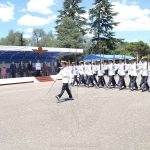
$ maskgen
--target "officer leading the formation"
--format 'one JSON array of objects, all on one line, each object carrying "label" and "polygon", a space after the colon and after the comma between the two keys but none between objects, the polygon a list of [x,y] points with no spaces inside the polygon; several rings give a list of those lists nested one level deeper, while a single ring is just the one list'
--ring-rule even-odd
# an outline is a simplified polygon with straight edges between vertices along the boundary
[{"label": "officer leading the formation", "polygon": [[71,76],[70,72],[67,66],[67,62],[66,61],[62,61],[61,63],[62,69],[57,75],[56,79],[55,80],[55,81],[60,78],[62,78],[62,84],[63,82],[62,88],[60,94],[59,93],[56,97],[58,101],[59,101],[62,96],[64,93],[66,91],[68,95],[70,100],[74,100],[73,99],[71,92],[69,88],[69,84]]}]

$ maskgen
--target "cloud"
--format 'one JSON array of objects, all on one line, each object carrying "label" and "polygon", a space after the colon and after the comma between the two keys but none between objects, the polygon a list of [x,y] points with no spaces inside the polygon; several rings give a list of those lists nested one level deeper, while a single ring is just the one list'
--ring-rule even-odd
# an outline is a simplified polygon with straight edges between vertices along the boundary
[{"label": "cloud", "polygon": [[32,33],[33,32],[33,28],[27,28],[26,31],[28,33]]},{"label": "cloud", "polygon": [[33,28],[26,28],[28,29],[24,30],[24,38],[28,38],[27,39],[32,37]]},{"label": "cloud", "polygon": [[33,28],[29,27],[30,28],[18,28],[18,31],[23,33],[23,37],[28,39],[29,38],[33,37],[32,36]]},{"label": "cloud", "polygon": [[86,13],[79,15],[82,17],[88,20],[89,18],[89,13],[87,9]]},{"label": "cloud", "polygon": [[3,22],[8,22],[13,19],[14,19],[14,5],[8,2],[6,3],[8,4],[4,4],[0,3],[0,20]]},{"label": "cloud", "polygon": [[27,5],[27,11],[41,14],[45,15],[52,14],[52,12],[50,8],[50,6],[54,5],[54,0],[30,0]]},{"label": "cloud", "polygon": [[27,14],[23,16],[18,20],[18,25],[31,26],[29,27],[33,26],[31,27],[36,26],[43,26],[48,24],[52,21],[56,19],[56,16],[54,15],[47,17],[43,17],[33,16],[29,14]]},{"label": "cloud", "polygon": [[149,27],[150,21],[150,10],[148,9],[142,9],[139,5],[134,3],[135,4],[128,4],[124,2],[113,2],[114,7],[114,11],[120,13],[115,17],[115,21],[120,22],[120,23],[116,28],[115,26],[115,31],[149,31],[150,29],[150,25]]}]

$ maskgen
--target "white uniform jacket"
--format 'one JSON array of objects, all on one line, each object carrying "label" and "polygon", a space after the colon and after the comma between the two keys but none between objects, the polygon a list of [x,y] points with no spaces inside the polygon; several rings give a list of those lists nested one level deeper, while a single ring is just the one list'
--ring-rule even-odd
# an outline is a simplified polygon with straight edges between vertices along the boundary
[{"label": "white uniform jacket", "polygon": [[62,69],[57,75],[56,79],[61,78],[62,78],[62,83],[70,83],[71,75],[71,74],[68,67],[66,67]]},{"label": "white uniform jacket", "polygon": [[138,64],[134,63],[132,64],[131,64],[130,68],[131,72],[131,76],[137,76],[137,72],[138,68],[137,70],[137,65]]},{"label": "white uniform jacket", "polygon": [[80,75],[84,75],[85,73],[85,66],[83,65],[79,65],[78,68],[78,72]]},{"label": "white uniform jacket", "polygon": [[117,63],[118,74],[121,76],[125,76],[125,64],[123,63],[119,63],[118,65]]},{"label": "white uniform jacket", "polygon": [[149,74],[150,69],[148,65],[147,67],[147,62],[143,62],[140,66],[139,68],[141,71],[141,75],[144,76],[148,76]]},{"label": "white uniform jacket", "polygon": [[105,66],[105,70],[108,70],[108,75],[110,76],[115,75],[115,67],[113,63],[109,64]]}]

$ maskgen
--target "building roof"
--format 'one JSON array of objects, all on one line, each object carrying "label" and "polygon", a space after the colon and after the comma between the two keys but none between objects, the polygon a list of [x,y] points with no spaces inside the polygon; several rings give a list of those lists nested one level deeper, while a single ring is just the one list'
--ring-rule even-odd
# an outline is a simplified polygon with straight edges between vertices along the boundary
[{"label": "building roof", "polygon": [[123,59],[133,59],[134,57],[126,55],[125,56],[123,55],[104,55],[93,54],[89,55],[86,55],[83,60],[85,61],[89,61],[94,60],[92,61],[101,60],[109,60],[118,59],[116,60]]},{"label": "building roof", "polygon": [[[69,55],[75,54],[81,54],[83,53],[83,49],[64,48],[54,48],[46,47],[42,47],[44,53],[34,53],[33,50],[38,50],[38,47],[24,46],[6,46],[0,45],[0,61],[8,61],[15,60],[13,61],[29,60],[33,60],[33,61],[37,59],[44,60],[48,60],[57,59],[57,58]],[[44,50],[46,51],[48,52],[44,52]]]}]

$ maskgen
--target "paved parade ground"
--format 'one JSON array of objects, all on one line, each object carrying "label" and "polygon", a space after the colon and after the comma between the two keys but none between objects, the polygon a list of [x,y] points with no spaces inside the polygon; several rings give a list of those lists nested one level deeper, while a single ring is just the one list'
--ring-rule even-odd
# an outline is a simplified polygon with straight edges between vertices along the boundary
[{"label": "paved parade ground", "polygon": [[47,91],[53,82],[41,83],[36,83],[0,86],[0,150],[150,150],[150,93],[148,92],[135,91],[131,92],[128,90],[119,91],[118,89],[102,89],[79,87],[72,87],[71,89],[75,100],[58,103],[55,97],[55,95],[59,93],[61,86],[61,81],[57,81],[47,96]]}]

